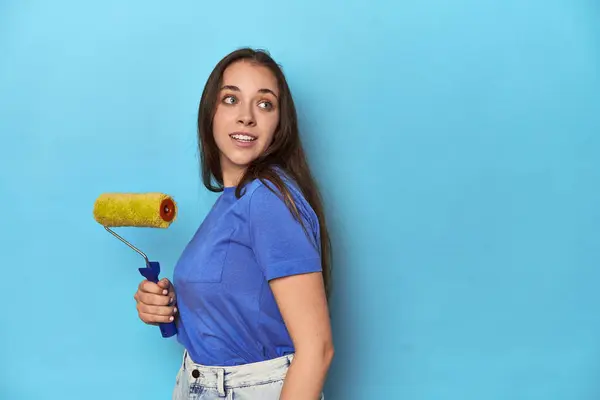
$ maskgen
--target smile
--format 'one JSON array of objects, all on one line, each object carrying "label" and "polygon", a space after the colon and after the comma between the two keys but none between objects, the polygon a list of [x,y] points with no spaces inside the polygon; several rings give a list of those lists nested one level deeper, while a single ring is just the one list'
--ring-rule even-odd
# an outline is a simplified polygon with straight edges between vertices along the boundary
[{"label": "smile", "polygon": [[258,137],[245,133],[233,133],[229,135],[229,136],[235,140],[241,142],[251,142],[255,141]]}]

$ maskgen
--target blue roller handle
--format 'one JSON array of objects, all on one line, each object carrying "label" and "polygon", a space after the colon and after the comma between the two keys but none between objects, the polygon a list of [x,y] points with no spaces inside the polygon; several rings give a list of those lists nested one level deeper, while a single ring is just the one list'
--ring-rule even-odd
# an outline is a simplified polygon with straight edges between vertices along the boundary
[{"label": "blue roller handle", "polygon": [[[148,266],[143,268],[139,268],[139,273],[151,282],[158,283],[159,279],[160,269],[160,264],[157,262],[150,261]],[[162,337],[166,338],[174,336],[177,332],[176,326],[174,321],[169,323],[160,323],[159,325]]]}]

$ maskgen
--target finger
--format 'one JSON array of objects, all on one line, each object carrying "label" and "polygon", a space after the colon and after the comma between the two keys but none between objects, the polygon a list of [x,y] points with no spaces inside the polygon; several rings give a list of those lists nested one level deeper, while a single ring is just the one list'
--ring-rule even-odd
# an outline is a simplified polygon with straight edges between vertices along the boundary
[{"label": "finger", "polygon": [[158,282],[158,286],[163,289],[162,292],[164,294],[168,294],[173,291],[173,287],[171,283],[167,278],[164,278]]},{"label": "finger", "polygon": [[138,303],[136,307],[140,313],[151,314],[161,316],[169,316],[175,314],[175,307],[171,306],[155,306],[149,305],[142,303]]},{"label": "finger", "polygon": [[175,317],[171,316],[166,316],[151,314],[140,312],[139,315],[141,320],[148,324],[169,323],[173,321]]},{"label": "finger", "polygon": [[162,292],[165,290],[158,285],[159,284],[145,280],[140,283],[139,287],[139,291],[148,293],[159,294],[167,294]]},{"label": "finger", "polygon": [[166,278],[162,278],[158,283],[159,286],[164,289],[170,289],[171,285],[171,282]]},{"label": "finger", "polygon": [[174,296],[158,295],[150,293],[145,293],[141,292],[143,293],[138,293],[137,297],[138,301],[146,305],[155,306],[167,306],[171,304],[173,300]]},{"label": "finger", "polygon": [[166,305],[171,306],[176,304],[176,297],[174,293],[171,293],[167,295],[159,295],[141,292],[137,291],[133,297],[136,302],[140,302],[151,305],[166,306]]}]

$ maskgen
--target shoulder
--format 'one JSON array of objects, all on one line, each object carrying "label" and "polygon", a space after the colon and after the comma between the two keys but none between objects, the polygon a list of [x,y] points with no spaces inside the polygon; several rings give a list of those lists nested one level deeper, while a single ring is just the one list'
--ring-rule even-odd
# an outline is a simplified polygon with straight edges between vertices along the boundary
[{"label": "shoulder", "polygon": [[283,222],[294,214],[292,210],[297,210],[297,214],[302,220],[306,227],[314,232],[318,232],[319,223],[315,212],[293,179],[280,171],[277,176],[280,177],[283,184],[284,192],[273,182],[269,180],[263,180],[257,179],[248,184],[245,196],[247,196],[248,211],[253,218],[260,218],[266,220],[278,220]]},{"label": "shoulder", "polygon": [[282,180],[277,180],[279,185],[270,180],[258,179],[246,185],[242,198],[244,199],[249,242],[258,263],[263,269],[268,280],[279,277],[308,272],[321,271],[320,254],[320,236],[318,220],[309,203],[302,194],[293,181],[284,176],[278,175]]}]

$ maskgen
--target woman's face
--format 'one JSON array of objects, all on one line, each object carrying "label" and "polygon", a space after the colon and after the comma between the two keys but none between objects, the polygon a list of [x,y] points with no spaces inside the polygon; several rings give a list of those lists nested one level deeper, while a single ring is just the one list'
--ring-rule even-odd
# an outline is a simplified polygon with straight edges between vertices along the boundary
[{"label": "woman's face", "polygon": [[274,133],[279,121],[278,87],[276,78],[268,68],[246,61],[239,61],[230,65],[224,72],[221,86],[218,96],[215,115],[213,122],[213,135],[220,152],[221,165],[225,186],[234,185],[248,165],[265,151],[271,143]]}]

